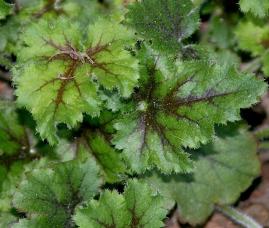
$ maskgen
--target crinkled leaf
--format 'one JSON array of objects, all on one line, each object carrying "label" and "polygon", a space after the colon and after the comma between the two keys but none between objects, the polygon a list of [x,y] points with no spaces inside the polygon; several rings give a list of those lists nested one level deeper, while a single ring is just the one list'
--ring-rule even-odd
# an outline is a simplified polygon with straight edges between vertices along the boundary
[{"label": "crinkled leaf", "polygon": [[260,172],[260,166],[258,158],[256,154],[256,142],[252,136],[245,132],[241,132],[235,136],[231,137],[216,138],[213,143],[203,147],[201,149],[191,152],[196,162],[194,171],[190,174],[181,174],[169,176],[165,176],[158,173],[154,172],[146,176],[146,182],[151,184],[153,188],[159,191],[168,199],[176,201],[178,205],[181,217],[192,224],[202,223],[212,213],[215,204],[222,205],[228,205],[234,203],[243,191],[250,185],[253,180]]},{"label": "crinkled leaf", "polygon": [[121,228],[130,227],[138,228],[139,227],[149,228],[156,227],[162,227],[163,225],[162,221],[165,217],[166,211],[163,207],[163,200],[159,195],[153,194],[150,188],[145,184],[140,183],[135,180],[131,180],[128,184],[123,194],[121,195],[115,191],[111,192],[107,190],[102,193],[99,200],[92,200],[86,208],[78,209],[74,218],[77,225],[82,228],[90,228],[113,227]]},{"label": "crinkled leaf", "polygon": [[15,13],[4,22],[0,26],[0,51],[4,50],[3,56],[0,54],[0,63],[6,67],[10,68],[14,65],[10,59],[12,54],[16,56],[18,51],[21,47],[21,44],[18,39],[21,30],[23,30],[30,25],[33,21],[36,22],[41,18],[46,19],[54,19],[62,16],[67,17],[71,20],[75,20],[80,22],[84,28],[91,22],[95,20],[103,12],[102,8],[99,3],[95,0],[78,0],[74,2],[73,0],[33,0],[21,0],[12,5],[16,13]]},{"label": "crinkled leaf", "polygon": [[190,0],[144,0],[130,5],[129,10],[126,16],[126,20],[128,25],[134,28],[144,37],[148,39],[152,39],[154,47],[159,50],[166,52],[174,53],[179,51],[181,47],[181,41],[186,38],[187,38],[198,28],[199,24],[199,12],[198,8],[195,8]]},{"label": "crinkled leaf", "polygon": [[168,69],[169,64],[160,58],[153,58],[150,54],[146,54],[141,57],[140,82],[140,89],[133,95],[133,100],[128,102],[120,119],[115,122],[116,133],[113,142],[117,148],[123,150],[123,155],[131,169],[137,172],[142,172],[147,169],[155,167],[166,173],[184,171],[188,171],[190,167],[190,163],[188,157],[183,148],[195,148],[199,147],[200,143],[205,143],[211,138],[214,133],[214,124],[223,124],[229,121],[234,121],[240,119],[240,108],[245,108],[256,102],[258,97],[264,93],[266,86],[262,81],[258,80],[252,75],[247,75],[239,73],[234,67],[223,63],[219,65],[215,61],[204,59],[179,62],[176,70]]},{"label": "crinkled leaf", "polygon": [[131,33],[122,26],[112,22],[103,20],[99,20],[94,24],[89,25],[88,31],[84,35],[77,25],[66,20],[61,19],[51,22],[43,20],[28,29],[23,37],[26,46],[22,48],[19,54],[20,63],[14,71],[17,88],[16,92],[19,104],[25,106],[33,115],[38,124],[37,128],[42,138],[47,139],[52,144],[57,141],[56,127],[58,123],[63,123],[70,127],[74,127],[77,123],[82,121],[82,114],[85,113],[95,116],[99,114],[100,108],[100,100],[97,94],[97,86],[94,80],[96,79],[101,85],[110,90],[117,88],[122,95],[126,97],[130,95],[136,83],[138,76],[136,72],[136,60],[124,49],[132,40]]},{"label": "crinkled leaf", "polygon": [[28,218],[21,220],[17,227],[72,227],[73,223],[72,216],[77,205],[92,198],[96,194],[101,183],[99,177],[99,171],[96,165],[93,161],[87,161],[84,163],[80,163],[76,160],[59,164],[54,167],[45,169],[34,169],[28,178],[22,182],[14,197],[14,206],[20,211],[26,212]]},{"label": "crinkled leaf", "polygon": [[268,15],[269,9],[269,1],[267,0],[240,0],[239,2],[241,10],[246,13],[249,12],[258,17],[264,17]]}]

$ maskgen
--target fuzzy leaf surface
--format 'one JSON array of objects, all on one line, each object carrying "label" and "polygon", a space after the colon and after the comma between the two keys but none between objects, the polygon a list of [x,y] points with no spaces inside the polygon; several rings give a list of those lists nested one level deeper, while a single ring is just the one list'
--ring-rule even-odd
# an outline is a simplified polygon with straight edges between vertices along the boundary
[{"label": "fuzzy leaf surface", "polygon": [[179,62],[176,69],[168,67],[170,63],[159,58],[155,58],[150,54],[146,52],[141,54],[140,71],[140,88],[134,95],[133,99],[127,104],[121,116],[115,122],[114,126],[117,131],[113,140],[114,143],[118,149],[123,150],[123,155],[132,171],[141,172],[156,166],[161,172],[169,173],[173,171],[178,172],[184,172],[189,171],[191,164],[183,148],[198,148],[201,143],[205,143],[214,135],[214,124],[223,124],[229,121],[234,121],[240,119],[240,108],[245,108],[256,102],[258,97],[264,93],[266,86],[262,81],[258,80],[252,75],[239,74],[234,67],[226,64],[221,65],[212,60],[204,59]]},{"label": "fuzzy leaf surface", "polygon": [[73,223],[72,216],[77,205],[92,198],[96,194],[101,183],[99,177],[99,171],[96,165],[93,161],[87,161],[84,163],[80,163],[74,160],[69,162],[59,164],[54,167],[45,169],[37,169],[33,170],[28,179],[24,180],[19,187],[19,188],[14,197],[14,204],[17,209],[26,213],[28,218],[20,220],[18,224],[14,227],[72,227]]},{"label": "fuzzy leaf surface", "polygon": [[241,192],[247,189],[255,177],[257,177],[260,171],[260,166],[258,158],[256,154],[257,150],[254,138],[246,132],[241,133],[231,137],[216,138],[213,143],[203,147],[197,151],[193,151],[192,154],[195,160],[195,168],[193,173],[189,174],[182,174],[167,176],[154,172],[146,177],[146,182],[150,184],[155,189],[161,192],[166,198],[177,202],[179,208],[180,214],[184,220],[192,224],[196,224],[204,222],[214,209],[214,204],[223,205],[228,205],[234,203],[238,198]]},{"label": "fuzzy leaf surface", "polygon": [[20,51],[19,56],[20,63],[14,71],[15,75],[15,82],[18,88],[16,92],[19,104],[26,107],[33,115],[38,124],[37,128],[42,138],[47,140],[52,144],[57,142],[56,126],[60,123],[66,124],[70,128],[82,121],[84,112],[92,116],[99,115],[101,101],[97,94],[97,90],[100,84],[108,90],[117,88],[123,97],[128,97],[136,84],[138,77],[136,70],[136,60],[123,48],[132,42],[132,34],[122,26],[112,22],[100,19],[94,24],[90,24],[87,30],[83,33],[79,28],[79,26],[62,18],[53,22],[43,20],[29,28],[25,33],[23,40],[26,46]]},{"label": "fuzzy leaf surface", "polygon": [[174,53],[180,50],[181,41],[187,38],[198,28],[199,24],[199,11],[195,8],[190,0],[143,0],[143,1],[132,4],[129,7],[129,11],[126,16],[127,24],[135,29],[144,37],[148,39],[152,39],[154,47],[158,50],[166,52]]},{"label": "fuzzy leaf surface", "polygon": [[74,218],[78,226],[82,228],[96,228],[115,227],[119,228],[132,227],[136,228],[141,227],[147,228],[156,227],[162,227],[163,223],[162,221],[165,217],[166,211],[163,207],[163,200],[160,195],[153,194],[152,190],[145,184],[139,183],[136,179],[128,182],[126,189],[122,195],[114,191],[109,191],[107,190],[103,192],[98,201],[94,200],[90,201],[86,208],[78,209]]},{"label": "fuzzy leaf surface", "polygon": [[269,9],[269,1],[267,0],[254,0],[250,1],[246,0],[240,0],[239,2],[241,10],[245,13],[249,12],[258,17],[264,17],[268,15]]}]

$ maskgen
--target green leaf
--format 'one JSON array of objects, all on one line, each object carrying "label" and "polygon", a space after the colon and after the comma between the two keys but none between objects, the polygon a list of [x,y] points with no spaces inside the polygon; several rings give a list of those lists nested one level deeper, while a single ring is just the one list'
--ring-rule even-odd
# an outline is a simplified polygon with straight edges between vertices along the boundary
[{"label": "green leaf", "polygon": [[0,226],[5,228],[6,227],[11,227],[11,225],[15,223],[17,220],[17,218],[13,215],[10,213],[0,213]]},{"label": "green leaf", "polygon": [[255,56],[262,55],[266,48],[266,41],[269,37],[269,27],[267,26],[261,26],[257,25],[250,21],[245,21],[247,22],[243,22],[239,23],[235,31],[236,36],[238,40],[238,44],[240,49],[250,52]]},{"label": "green leaf", "polygon": [[[105,20],[98,20],[94,25],[90,24],[87,31],[82,32],[79,26],[61,18],[59,20],[53,21],[42,20],[28,29],[23,36],[25,47],[20,50],[19,57],[20,63],[14,71],[17,88],[16,92],[19,104],[26,107],[32,114],[37,123],[37,128],[42,138],[47,139],[52,144],[57,142],[56,126],[60,123],[66,124],[69,128],[74,127],[77,123],[82,121],[83,113],[95,116],[99,115],[101,101],[97,94],[97,87],[101,85],[109,90],[118,89],[122,96],[127,97],[131,94],[133,89],[136,84],[138,77],[136,70],[136,60],[124,48],[132,42],[132,34],[121,25]],[[93,82],[97,79],[98,83]]]},{"label": "green leaf", "polygon": [[121,154],[116,150],[112,146],[109,140],[110,139],[110,135],[100,130],[104,129],[101,126],[97,129],[86,128],[82,131],[81,135],[72,142],[61,140],[57,147],[57,153],[59,157],[66,161],[76,158],[81,160],[90,159],[95,161],[100,170],[101,174],[107,182],[112,183],[120,180],[124,175],[125,169],[125,165],[122,158]]},{"label": "green leaf", "polygon": [[157,227],[163,227],[163,220],[167,212],[163,207],[163,200],[159,194],[153,194],[149,187],[145,184],[140,183],[136,180],[131,180],[128,184],[123,194],[121,195],[115,191],[111,192],[107,190],[102,193],[99,200],[92,200],[86,208],[78,209],[74,218],[77,225],[82,228],[91,228],[114,227],[120,228],[131,227],[137,228],[140,227],[148,228]]},{"label": "green leaf", "polygon": [[0,0],[0,20],[5,18],[5,17],[11,13],[12,9],[12,5],[8,4],[3,0]]},{"label": "green leaf", "polygon": [[6,212],[10,211],[13,207],[12,202],[13,196],[17,191],[17,187],[26,177],[26,173],[34,169],[43,167],[48,164],[48,160],[44,158],[39,159],[35,156],[30,154],[28,156],[19,154],[15,157],[0,157],[0,163],[1,161],[0,170],[0,176],[2,176],[5,178],[0,178],[1,182],[0,183],[0,212]]},{"label": "green leaf", "polygon": [[214,133],[214,124],[224,124],[228,121],[240,120],[240,108],[245,108],[256,102],[258,97],[265,92],[266,86],[262,81],[258,80],[252,75],[241,74],[232,66],[222,63],[219,65],[213,60],[207,59],[191,60],[175,63],[178,67],[175,69],[167,67],[171,64],[159,58],[155,58],[147,52],[140,56],[141,60],[140,65],[140,89],[134,94],[133,99],[129,101],[118,120],[116,120],[114,126],[117,131],[113,140],[117,148],[123,150],[123,155],[132,171],[142,172],[155,166],[164,173],[177,172],[185,172],[190,170],[191,165],[184,148],[196,148],[210,140]]},{"label": "green leaf", "polygon": [[194,8],[192,2],[189,0],[144,0],[130,5],[129,10],[126,16],[127,24],[137,30],[141,35],[147,39],[152,39],[154,47],[156,49],[164,52],[175,53],[179,51],[181,47],[181,41],[189,37],[198,28],[199,24],[199,8]]},{"label": "green leaf", "polygon": [[34,165],[41,163],[38,159],[41,156],[35,151],[36,138],[34,138],[26,127],[19,122],[18,114],[17,114],[15,105],[13,102],[9,101],[0,100],[0,168],[0,211],[9,211],[12,206],[11,204],[11,200],[17,186],[23,178],[26,171],[34,167]]},{"label": "green leaf", "polygon": [[212,43],[218,47],[222,49],[228,49],[228,48],[233,46],[234,44],[234,39],[233,28],[230,21],[224,19],[222,15],[220,13],[216,13],[216,15],[213,15],[210,19],[208,26],[208,32],[204,35],[208,40],[208,42]]},{"label": "green leaf", "polygon": [[123,174],[125,170],[125,166],[122,160],[121,154],[112,147],[107,136],[108,135],[103,134],[99,131],[94,132],[86,131],[84,135],[78,140],[78,153],[83,154],[88,157],[95,160],[105,178],[109,182],[114,182],[120,179]]},{"label": "green leaf", "polygon": [[4,154],[10,156],[19,152],[22,151],[30,150],[29,146],[28,145],[28,141],[24,126],[23,126],[19,123],[17,114],[15,110],[15,106],[13,102],[0,100],[0,151],[0,155]]},{"label": "green leaf", "polygon": [[240,49],[249,52],[254,56],[260,58],[258,63],[262,62],[262,69],[264,73],[268,78],[269,74],[269,66],[268,62],[269,58],[268,50],[269,46],[269,26],[263,26],[257,25],[250,21],[245,21],[247,22],[240,22],[235,31],[236,36],[238,41],[238,45]]},{"label": "green leaf", "polygon": [[162,175],[156,172],[149,174],[145,177],[145,181],[150,184],[155,189],[161,192],[167,199],[176,201],[178,205],[181,217],[186,221],[192,224],[196,224],[204,222],[214,209],[214,205],[228,205],[234,203],[238,198],[242,192],[248,188],[254,178],[258,176],[260,171],[260,165],[259,160],[256,154],[257,149],[255,140],[252,136],[244,131],[232,137],[216,138],[213,143],[203,147],[197,151],[191,152],[195,160],[195,168],[192,174],[182,174],[167,176]]},{"label": "green leaf", "polygon": [[16,16],[24,20],[24,24],[26,22],[28,23],[34,20],[38,20],[41,18],[54,18],[63,16],[83,22],[83,25],[87,20],[87,22],[92,21],[92,19],[96,17],[100,12],[98,1],[94,0],[78,0],[75,2],[71,0],[37,0],[33,1],[29,0],[19,1],[19,12]]},{"label": "green leaf", "polygon": [[22,219],[16,227],[70,227],[74,226],[72,218],[76,206],[83,202],[90,200],[98,191],[98,189],[101,183],[98,177],[99,170],[93,161],[88,161],[84,163],[80,163],[76,160],[59,164],[51,168],[43,169],[34,169],[27,179],[23,181],[20,186],[14,197],[14,205],[19,211],[26,212],[27,216],[27,219]]},{"label": "green leaf", "polygon": [[240,0],[239,2],[241,10],[245,13],[249,12],[258,17],[264,17],[268,15],[269,9],[269,1],[267,0],[250,0],[252,1],[246,0]]}]

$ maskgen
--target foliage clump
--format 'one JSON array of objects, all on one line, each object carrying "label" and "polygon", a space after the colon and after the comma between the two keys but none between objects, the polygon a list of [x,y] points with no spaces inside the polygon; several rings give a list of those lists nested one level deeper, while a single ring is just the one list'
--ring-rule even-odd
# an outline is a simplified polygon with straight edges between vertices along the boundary
[{"label": "foliage clump", "polygon": [[[233,204],[259,174],[259,163],[255,138],[240,116],[240,111],[256,104],[268,88],[262,77],[268,75],[268,25],[263,24],[269,9],[268,1],[261,1],[262,6],[255,2],[240,0],[240,9],[248,14],[236,25],[233,19],[218,21],[217,17],[225,13],[223,6],[205,1],[180,0],[100,1],[17,0],[13,4],[0,0],[0,75],[9,75],[3,81],[9,83],[13,96],[0,99],[0,227],[111,227],[115,228],[136,227],[162,227],[169,212],[176,204],[182,219],[192,225],[203,224],[216,208]],[[239,67],[240,58],[238,49],[248,52],[262,64],[263,76],[256,65],[254,70]],[[208,20],[208,31],[203,31],[204,22],[200,15],[212,14],[212,18]],[[224,36],[220,35],[219,24],[225,25]],[[237,12],[235,17],[243,17],[241,13]],[[250,38],[255,33],[255,40]]]}]

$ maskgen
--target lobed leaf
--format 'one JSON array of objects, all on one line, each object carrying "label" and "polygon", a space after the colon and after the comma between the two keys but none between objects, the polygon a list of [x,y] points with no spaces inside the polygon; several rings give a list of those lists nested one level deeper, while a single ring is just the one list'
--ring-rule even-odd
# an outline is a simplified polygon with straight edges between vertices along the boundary
[{"label": "lobed leaf", "polygon": [[15,227],[73,227],[74,225],[72,218],[75,209],[77,205],[90,199],[96,194],[101,183],[98,177],[99,170],[93,161],[86,161],[84,164],[74,160],[69,162],[59,164],[51,168],[43,169],[36,169],[32,171],[31,175],[29,175],[28,179],[23,181],[20,186],[14,197],[14,204],[17,209],[27,214],[27,219],[22,219]]},{"label": "lobed leaf", "polygon": [[262,27],[258,25],[257,25],[250,21],[245,21],[247,22],[243,22],[239,23],[236,29],[235,33],[237,38],[239,42],[238,43],[240,49],[250,52],[254,55],[252,56],[257,56],[263,53],[266,47],[266,41],[269,36],[269,27],[266,26]]},{"label": "lobed leaf", "polygon": [[268,52],[269,44],[269,27],[267,26],[263,26],[257,25],[250,21],[245,21],[247,22],[241,22],[237,27],[235,33],[238,41],[238,45],[240,49],[251,53],[252,56],[256,57],[260,57],[260,61],[263,65],[262,64],[262,69],[264,73],[268,78],[269,74],[269,66],[268,62],[269,56]]},{"label": "lobed leaf", "polygon": [[161,192],[167,200],[171,200],[176,201],[179,209],[180,215],[184,220],[192,224],[196,224],[204,222],[214,209],[214,205],[228,205],[234,203],[240,195],[251,183],[255,177],[259,174],[260,170],[259,160],[256,154],[256,143],[253,137],[244,131],[239,134],[229,137],[215,138],[214,142],[195,151],[190,152],[195,160],[195,168],[192,174],[177,174],[169,176],[165,176],[157,172],[152,172],[145,176],[145,181],[151,185],[155,189]]},{"label": "lobed leaf", "polygon": [[[90,24],[86,34],[83,34],[77,25],[62,18],[52,22],[44,20],[28,29],[23,37],[26,46],[20,51],[19,56],[20,63],[14,71],[17,88],[16,93],[18,97],[18,103],[24,106],[32,113],[34,118],[37,122],[37,128],[42,138],[47,140],[52,144],[57,142],[56,126],[60,123],[66,124],[69,127],[74,127],[77,123],[82,121],[84,112],[92,116],[99,116],[101,100],[97,93],[98,86],[101,85],[109,90],[118,89],[122,96],[128,97],[136,84],[138,77],[136,70],[136,60],[123,48],[132,42],[132,34],[122,26],[105,20],[98,20],[94,25]],[[95,82],[97,78],[98,83]]]},{"label": "lobed leaf", "polygon": [[198,28],[199,24],[199,12],[198,8],[194,8],[192,2],[189,0],[143,0],[143,1],[132,4],[129,7],[129,11],[126,16],[126,20],[127,24],[137,30],[141,35],[147,39],[151,39],[153,43],[154,48],[161,51],[171,53],[177,53],[181,48],[182,44],[181,41],[187,38]]},{"label": "lobed leaf", "polygon": [[102,193],[99,200],[93,200],[88,204],[86,208],[79,208],[74,218],[78,226],[82,228],[90,228],[113,227],[121,228],[130,227],[138,228],[139,227],[149,228],[154,227],[162,227],[163,225],[162,221],[165,217],[167,211],[162,207],[163,203],[162,198],[158,195],[154,195],[148,186],[135,180],[129,181],[123,194],[121,195],[115,191],[111,192],[107,190]]},{"label": "lobed leaf", "polygon": [[189,171],[192,165],[184,148],[198,148],[202,142],[204,144],[214,136],[214,124],[224,124],[228,121],[234,121],[240,119],[240,108],[245,108],[256,102],[258,97],[264,93],[266,86],[263,82],[254,78],[253,75],[247,75],[239,73],[234,67],[226,64],[220,65],[216,62],[212,60],[204,58],[175,63],[177,65],[176,69],[169,67],[170,63],[147,52],[142,51],[140,58],[140,89],[133,95],[133,100],[129,101],[118,120],[116,120],[114,126],[117,131],[114,137],[113,142],[117,149],[123,150],[123,155],[130,169],[139,173],[156,166],[161,171],[165,173],[176,172],[185,172]]}]

